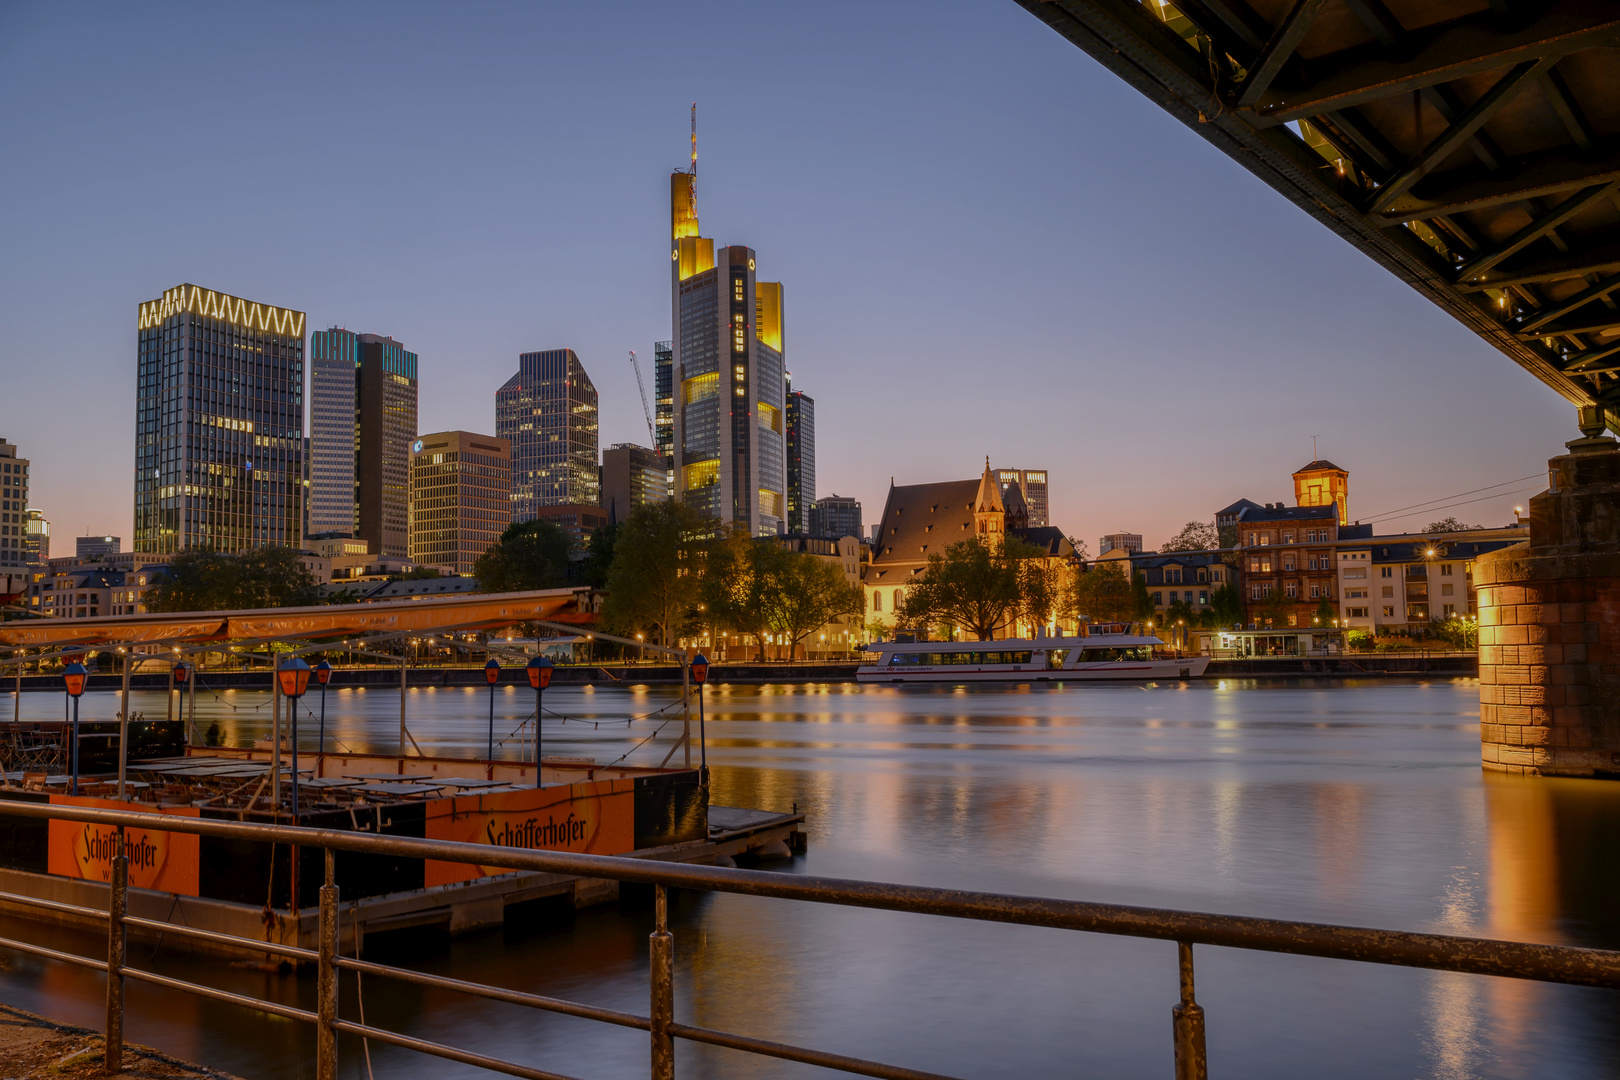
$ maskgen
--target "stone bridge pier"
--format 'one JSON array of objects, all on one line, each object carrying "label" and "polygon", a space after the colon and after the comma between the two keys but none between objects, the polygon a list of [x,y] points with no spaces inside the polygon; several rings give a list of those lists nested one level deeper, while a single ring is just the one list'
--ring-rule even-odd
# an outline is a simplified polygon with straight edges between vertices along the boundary
[{"label": "stone bridge pier", "polygon": [[1582,409],[1582,438],[1566,444],[1570,452],[1549,461],[1549,489],[1530,500],[1530,541],[1481,557],[1473,568],[1478,601],[1482,763],[1487,770],[1545,776],[1620,777],[1620,442],[1602,435],[1604,426],[1597,410]]}]

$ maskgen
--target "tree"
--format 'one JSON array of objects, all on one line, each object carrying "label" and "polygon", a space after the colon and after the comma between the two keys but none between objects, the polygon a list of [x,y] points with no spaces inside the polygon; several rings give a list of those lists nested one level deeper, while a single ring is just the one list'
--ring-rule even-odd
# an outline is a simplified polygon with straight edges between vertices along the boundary
[{"label": "tree", "polygon": [[1089,551],[1085,542],[1073,536],[1068,536],[1066,538],[1073,551],[1073,557],[1083,563],[1090,560]]},{"label": "tree", "polygon": [[1293,612],[1296,600],[1288,597],[1282,588],[1273,588],[1262,599],[1261,608],[1268,626],[1279,627],[1285,624],[1287,615]]},{"label": "tree", "polygon": [[1243,612],[1241,597],[1236,587],[1231,584],[1223,584],[1211,592],[1211,610],[1217,626],[1232,626],[1241,623]]},{"label": "tree", "polygon": [[1197,626],[1199,619],[1199,614],[1192,604],[1183,599],[1177,599],[1166,607],[1163,618],[1163,626],[1170,636],[1174,636],[1180,641],[1186,626]]},{"label": "tree", "polygon": [[1323,598],[1319,604],[1314,614],[1316,624],[1325,627],[1331,626],[1338,617],[1338,613],[1329,599]]},{"label": "tree", "polygon": [[564,530],[554,522],[536,519],[509,525],[496,543],[476,561],[473,571],[482,592],[493,593],[557,588],[565,583],[570,566],[570,541]]},{"label": "tree", "polygon": [[321,602],[319,584],[296,549],[280,545],[261,547],[238,555],[222,554],[209,547],[194,548],[176,555],[170,562],[166,578],[147,593],[147,610],[158,612],[233,610],[312,605]]},{"label": "tree", "polygon": [[1216,528],[1212,523],[1196,521],[1188,521],[1180,532],[1165,542],[1161,549],[1164,553],[1184,551],[1198,551],[1211,550],[1221,546]]},{"label": "tree", "polygon": [[710,547],[700,588],[700,593],[709,624],[716,629],[754,639],[758,661],[764,661],[764,636],[771,629],[770,610],[777,581],[789,553],[777,544],[761,542],[750,536],[744,528],[736,527]]},{"label": "tree", "polygon": [[993,639],[996,628],[1028,606],[1029,599],[1024,592],[1029,580],[1021,573],[1021,562],[1042,556],[1043,551],[1013,537],[1006,537],[999,545],[977,536],[948,546],[944,551],[930,554],[926,569],[915,578],[898,614],[901,619],[914,625],[953,625],[973,633],[980,641]]},{"label": "tree", "polygon": [[1480,530],[1486,527],[1481,525],[1461,523],[1455,516],[1450,516],[1431,523],[1421,530],[1425,533],[1441,533]]},{"label": "tree", "polygon": [[1137,621],[1146,621],[1152,619],[1156,610],[1150,594],[1148,593],[1145,572],[1134,572],[1132,576],[1132,589],[1134,604],[1134,616]]},{"label": "tree", "polygon": [[609,629],[629,634],[647,630],[661,645],[672,645],[698,605],[708,535],[713,533],[714,523],[678,499],[638,505],[619,526],[606,583],[607,595],[601,616]]},{"label": "tree", "polygon": [[592,533],[586,549],[586,554],[580,569],[585,583],[594,588],[605,588],[611,567],[617,539],[622,526],[617,521],[596,528]]},{"label": "tree", "polygon": [[1085,573],[1077,575],[1070,587],[1067,605],[1070,614],[1079,619],[1101,622],[1125,622],[1134,614],[1135,602],[1132,586],[1120,560],[1109,560],[1092,564]]},{"label": "tree", "polygon": [[[794,649],[811,634],[834,620],[861,616],[864,611],[864,596],[859,587],[849,585],[840,564],[807,553],[783,552],[788,557],[777,564],[774,580],[766,593],[767,613],[771,630],[786,637]],[[763,546],[777,546],[771,541],[755,541]]]}]

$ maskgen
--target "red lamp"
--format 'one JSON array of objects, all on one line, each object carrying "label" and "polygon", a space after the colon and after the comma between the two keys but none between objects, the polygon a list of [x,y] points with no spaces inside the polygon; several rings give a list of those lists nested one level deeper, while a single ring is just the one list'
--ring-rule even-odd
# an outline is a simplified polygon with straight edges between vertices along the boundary
[{"label": "red lamp", "polygon": [[191,672],[190,665],[183,663],[176,663],[173,668],[173,677],[174,681],[177,686],[185,686]]},{"label": "red lamp", "polygon": [[333,669],[329,662],[324,660],[312,669],[314,673],[317,683],[323,687],[329,683]]},{"label": "red lamp", "polygon": [[486,678],[486,682],[493,687],[498,681],[500,670],[500,665],[491,657],[484,666],[484,671]]},{"label": "red lamp", "polygon": [[311,669],[305,661],[298,657],[289,657],[278,667],[277,675],[283,695],[295,699],[301,697],[307,690]]},{"label": "red lamp", "polygon": [[63,672],[67,693],[74,698],[80,697],[84,691],[88,674],[87,668],[81,663],[75,661],[66,667]]},{"label": "red lamp", "polygon": [[709,662],[703,654],[699,653],[691,660],[691,676],[694,683],[701,686],[706,683],[709,667]]},{"label": "red lamp", "polygon": [[540,691],[548,687],[552,677],[554,666],[553,662],[543,657],[534,657],[527,663],[527,672],[530,686]]}]

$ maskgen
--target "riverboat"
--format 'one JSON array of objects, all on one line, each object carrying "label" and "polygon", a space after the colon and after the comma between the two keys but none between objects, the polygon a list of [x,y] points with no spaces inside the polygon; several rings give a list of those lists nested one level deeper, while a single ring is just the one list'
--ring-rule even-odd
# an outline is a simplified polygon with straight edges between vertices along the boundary
[{"label": "riverboat", "polygon": [[1167,657],[1155,653],[1167,647],[1158,637],[1120,633],[1092,633],[1085,636],[965,642],[879,642],[865,645],[865,655],[856,673],[857,682],[942,683],[1009,681],[1013,682],[1184,679],[1203,677],[1211,658],[1207,656]]}]

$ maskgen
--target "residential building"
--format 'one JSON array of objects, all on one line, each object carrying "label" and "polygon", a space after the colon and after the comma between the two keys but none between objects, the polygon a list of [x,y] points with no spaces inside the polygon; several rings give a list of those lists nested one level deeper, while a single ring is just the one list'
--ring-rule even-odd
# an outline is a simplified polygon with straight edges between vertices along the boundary
[{"label": "residential building", "polygon": [[1238,546],[1237,535],[1237,520],[1245,509],[1260,509],[1262,505],[1244,498],[1216,512],[1215,519],[1219,548],[1232,548]]},{"label": "residential building", "polygon": [[510,477],[512,448],[507,440],[459,430],[425,434],[411,443],[409,517],[409,558],[416,562],[450,569],[459,574],[470,574],[477,559],[495,544],[511,519]]},{"label": "residential building", "polygon": [[239,552],[270,544],[298,545],[302,538],[304,313],[185,284],[166,291],[161,298],[138,306],[138,378],[134,498],[134,551],[165,556],[204,544],[224,552]]},{"label": "residential building", "polygon": [[1348,486],[1348,472],[1328,461],[1315,460],[1293,473],[1296,505],[1303,507],[1329,505],[1335,506],[1338,525],[1343,526],[1350,524],[1347,512]]},{"label": "residential building", "polygon": [[601,507],[608,512],[609,521],[623,521],[635,507],[652,502],[662,502],[669,498],[668,477],[665,454],[630,442],[611,445],[602,455]]},{"label": "residential building", "polygon": [[25,511],[25,564],[31,568],[39,568],[44,566],[50,558],[50,523],[41,510],[31,508]]},{"label": "residential building", "polygon": [[121,552],[121,537],[104,535],[102,536],[85,536],[75,537],[75,557],[82,560],[99,558],[108,555],[114,555]]},{"label": "residential building", "polygon": [[815,465],[815,401],[803,392],[793,390],[788,375],[785,396],[786,424],[786,475],[787,533],[804,534],[810,527],[810,515],[815,499],[816,474]]},{"label": "residential building", "polygon": [[[114,591],[122,592],[126,578],[124,571],[92,567],[79,567],[47,570],[36,574],[28,592],[28,606],[46,618],[86,618],[114,614]],[[120,599],[119,608],[126,606]]]},{"label": "residential building", "polygon": [[534,515],[535,519],[550,521],[560,526],[567,535],[575,548],[581,550],[588,545],[591,535],[596,529],[609,523],[608,512],[596,504],[561,504],[540,507]]},{"label": "residential building", "polygon": [[598,463],[598,394],[573,349],[557,349],[520,354],[518,372],[499,389],[496,398],[497,435],[511,443],[511,483],[512,521],[521,522],[536,518],[544,507],[600,504],[600,481]]},{"label": "residential building", "polygon": [[[1281,503],[1264,504],[1258,509],[1245,508],[1237,517],[1238,544],[1241,548],[1242,596],[1245,606],[1244,622],[1259,627],[1310,627],[1316,619],[1326,626],[1337,614],[1337,507],[1330,502],[1323,505],[1288,507]],[[1334,612],[1334,616],[1319,616],[1324,604]]]},{"label": "residential building", "polygon": [[1171,609],[1180,603],[1181,609],[1199,617],[1212,610],[1212,593],[1236,580],[1236,572],[1222,562],[1219,554],[1201,551],[1187,551],[1156,555],[1144,555],[1130,558],[1130,570],[1141,574],[1155,611],[1153,619],[1160,636],[1169,643],[1175,634],[1183,648],[1187,646],[1186,627],[1174,625],[1167,617]]},{"label": "residential building", "polygon": [[695,173],[677,172],[671,176],[673,465],[677,495],[702,513],[726,525],[739,526],[752,535],[775,535],[786,526],[785,380],[782,285],[756,280],[756,252],[742,245],[715,249],[713,240],[700,236],[695,200]]},{"label": "residential building", "polygon": [[815,501],[811,511],[809,533],[814,536],[835,538],[850,536],[859,538],[863,537],[862,506],[859,500],[833,494]]},{"label": "residential building", "polygon": [[337,327],[311,334],[311,424],[309,448],[309,526],[311,535],[365,539],[374,554],[405,558],[409,548],[410,446],[416,437],[418,408],[418,357],[390,336],[355,332]]},{"label": "residential building", "polygon": [[1469,617],[1477,614],[1472,564],[1477,557],[1529,539],[1525,525],[1447,533],[1374,536],[1370,525],[1354,525],[1341,529],[1337,563],[1341,603],[1341,625],[1378,634],[1405,633],[1426,627],[1431,620],[1454,616]]},{"label": "residential building", "polygon": [[1132,554],[1140,554],[1143,550],[1143,535],[1126,532],[1118,532],[1102,536],[1099,541],[1099,556],[1115,549],[1119,549]]},{"label": "residential building", "polygon": [[[1020,490],[1014,487],[1004,501],[1001,489],[987,462],[980,479],[891,487],[873,541],[872,555],[863,584],[866,600],[866,620],[888,626],[894,632],[905,632],[894,617],[904,600],[909,583],[926,569],[930,554],[941,554],[948,546],[976,536],[997,545],[1010,535],[1045,551],[1048,564],[1062,575],[1059,590],[1069,587],[1067,577],[1075,572],[1075,553],[1062,530],[1051,526],[1030,528]],[[1006,626],[1003,637],[1017,631],[1033,632],[1035,627],[1020,623]],[[1049,624],[1055,627],[1063,622],[1053,613]],[[909,628],[920,633],[931,628]]]},{"label": "residential building", "polygon": [[1049,525],[1049,506],[1048,475],[1046,470],[1000,469],[995,472],[1004,495],[1010,487],[1017,486],[1029,511],[1029,527],[1041,527]]},{"label": "residential building", "polygon": [[27,509],[30,460],[20,456],[16,445],[0,437],[0,576],[9,572],[21,573],[30,565]]}]

